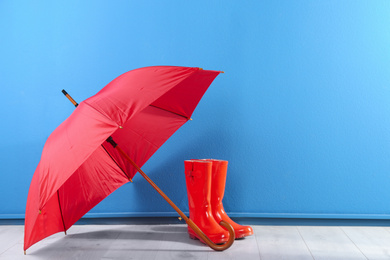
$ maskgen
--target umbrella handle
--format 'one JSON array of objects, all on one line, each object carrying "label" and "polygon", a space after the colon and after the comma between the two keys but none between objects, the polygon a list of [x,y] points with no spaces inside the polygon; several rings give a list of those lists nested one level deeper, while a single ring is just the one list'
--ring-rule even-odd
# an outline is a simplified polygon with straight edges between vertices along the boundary
[{"label": "umbrella handle", "polygon": [[144,177],[149,184],[151,184],[154,189],[168,202],[186,222],[192,229],[201,239],[205,243],[214,250],[218,251],[222,251],[229,248],[233,243],[235,239],[235,232],[232,226],[227,222],[222,220],[219,224],[227,229],[229,233],[229,240],[225,243],[221,245],[218,245],[211,241],[198,226],[181,211],[167,196],[140,168],[117,144],[115,146],[113,145],[124,158]]}]

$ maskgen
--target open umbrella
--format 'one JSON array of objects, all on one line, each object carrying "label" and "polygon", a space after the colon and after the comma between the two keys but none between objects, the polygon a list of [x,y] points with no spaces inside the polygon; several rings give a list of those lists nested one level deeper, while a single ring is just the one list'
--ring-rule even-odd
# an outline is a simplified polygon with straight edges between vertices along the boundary
[{"label": "open umbrella", "polygon": [[25,219],[24,251],[39,241],[55,233],[67,230],[87,212],[115,190],[132,179],[134,175],[138,172],[158,191],[205,243],[215,250],[224,250],[232,245],[234,238],[234,229],[226,222],[219,223],[229,230],[229,241],[222,245],[216,245],[160,190],[140,168],[168,138],[190,118],[195,108],[211,83],[220,72],[188,67],[164,66],[154,66],[129,71],[116,78],[95,95],[78,104],[64,91],[66,95],[77,108],[61,125],[56,128],[45,143],[40,161],[33,176],[28,194]]}]

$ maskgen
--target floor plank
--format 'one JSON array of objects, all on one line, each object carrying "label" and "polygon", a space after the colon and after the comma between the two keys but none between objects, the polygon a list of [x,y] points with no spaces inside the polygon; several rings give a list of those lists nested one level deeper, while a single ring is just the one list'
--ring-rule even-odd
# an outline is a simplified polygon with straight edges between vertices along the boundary
[{"label": "floor plank", "polygon": [[334,227],[324,226],[320,227],[306,226],[302,226],[297,228],[298,229],[305,243],[313,256],[317,260],[354,260],[367,259],[364,255],[359,249],[349,238],[343,231],[340,227]]},{"label": "floor plank", "polygon": [[208,252],[210,252],[210,249],[199,241],[195,240],[189,238],[186,225],[172,225],[168,226],[155,226],[153,230],[165,233],[161,247],[157,255],[156,260],[166,260],[173,259],[171,260],[194,259],[208,259]]},{"label": "floor plank", "polygon": [[354,243],[360,250],[368,259],[390,259],[390,232],[385,229],[387,228],[379,227],[342,227],[342,229],[346,234]]},{"label": "floor plank", "polygon": [[152,226],[140,225],[131,226],[123,227],[119,235],[115,240],[109,247],[106,253],[104,254],[103,259],[155,259],[158,251],[160,249],[164,235],[162,232],[155,232],[152,230]]},{"label": "floor plank", "polygon": [[264,260],[278,260],[285,259],[310,260],[314,260],[310,252],[302,239],[298,230],[295,226],[256,226],[254,231],[256,236],[258,246],[261,259]]},{"label": "floor plank", "polygon": [[23,226],[0,226],[0,255],[5,252],[16,244],[22,242],[22,238],[19,234],[23,234]]},{"label": "floor plank", "polygon": [[208,254],[208,260],[214,260],[243,259],[247,259],[254,260],[261,259],[260,256],[259,249],[255,234],[235,241],[232,246],[228,249],[222,252],[218,252],[210,250]]}]

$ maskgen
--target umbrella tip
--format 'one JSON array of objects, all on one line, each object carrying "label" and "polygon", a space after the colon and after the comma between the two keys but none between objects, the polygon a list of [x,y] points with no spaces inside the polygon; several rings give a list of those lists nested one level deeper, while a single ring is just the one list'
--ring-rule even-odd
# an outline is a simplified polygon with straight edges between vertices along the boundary
[{"label": "umbrella tip", "polygon": [[226,73],[224,71],[220,71],[220,73]]},{"label": "umbrella tip", "polygon": [[203,68],[199,68],[199,70],[203,70]]},{"label": "umbrella tip", "polygon": [[26,250],[24,250],[24,255],[26,255]]}]

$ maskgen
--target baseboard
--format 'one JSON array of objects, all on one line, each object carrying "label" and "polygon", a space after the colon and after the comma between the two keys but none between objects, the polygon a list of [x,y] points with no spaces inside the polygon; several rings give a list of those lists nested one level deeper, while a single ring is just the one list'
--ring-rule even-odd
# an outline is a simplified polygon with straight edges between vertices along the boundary
[{"label": "baseboard", "polygon": [[[245,218],[276,219],[360,219],[362,220],[367,219],[371,219],[390,220],[390,214],[313,214],[291,213],[245,213],[230,212],[226,213],[231,217],[236,218]],[[123,212],[119,213],[87,213],[83,218],[113,218],[120,217],[118,218],[137,217],[179,217],[178,213],[174,212]],[[188,211],[183,213],[188,216],[189,215]]]},{"label": "baseboard", "polygon": [[[372,220],[390,220],[390,214],[331,214],[291,213],[249,213],[227,212],[228,215],[233,218],[273,219],[341,219]],[[109,212],[105,213],[88,213],[82,218],[121,218],[144,217],[179,217],[178,213],[174,212],[124,212],[112,213]],[[24,214],[0,214],[0,219],[24,219]],[[188,211],[183,213],[188,216],[189,215]]]}]

